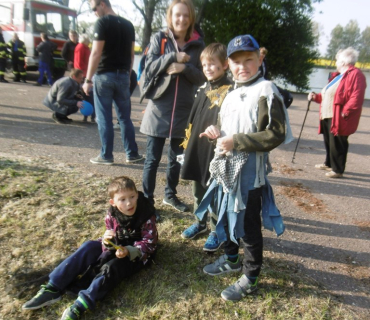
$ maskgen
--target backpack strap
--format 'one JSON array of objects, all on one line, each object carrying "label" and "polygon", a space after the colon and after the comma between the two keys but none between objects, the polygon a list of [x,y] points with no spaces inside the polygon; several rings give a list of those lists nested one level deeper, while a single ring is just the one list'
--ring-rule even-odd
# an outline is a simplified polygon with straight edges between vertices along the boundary
[{"label": "backpack strap", "polygon": [[165,46],[167,41],[167,38],[163,37],[161,40],[161,49],[160,54],[163,55],[165,50]]}]

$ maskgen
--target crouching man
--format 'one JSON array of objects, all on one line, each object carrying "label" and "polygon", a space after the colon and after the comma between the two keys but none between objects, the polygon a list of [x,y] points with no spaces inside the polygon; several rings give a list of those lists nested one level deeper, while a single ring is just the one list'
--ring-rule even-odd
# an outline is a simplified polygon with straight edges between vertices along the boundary
[{"label": "crouching man", "polygon": [[66,116],[75,113],[82,107],[82,102],[83,98],[80,92],[81,88],[81,84],[83,80],[83,71],[79,69],[71,69],[70,76],[61,78],[55,82],[49,91],[43,102],[43,104],[49,108],[54,112],[52,118],[56,123],[63,124],[67,124],[73,121]]}]

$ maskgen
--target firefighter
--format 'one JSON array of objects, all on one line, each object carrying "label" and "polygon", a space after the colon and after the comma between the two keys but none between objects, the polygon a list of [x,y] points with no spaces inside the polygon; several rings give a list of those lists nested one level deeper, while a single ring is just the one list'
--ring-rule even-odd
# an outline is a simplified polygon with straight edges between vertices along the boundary
[{"label": "firefighter", "polygon": [[2,28],[0,26],[0,82],[7,83],[9,82],[4,78],[5,74],[6,61],[7,57],[7,46],[4,40],[2,32]]},{"label": "firefighter", "polygon": [[8,48],[10,52],[9,56],[12,60],[13,69],[14,77],[14,82],[20,82],[22,79],[22,82],[26,83],[26,79],[25,60],[26,50],[24,42],[19,39],[17,34],[15,33],[14,32],[13,38],[8,43]]}]

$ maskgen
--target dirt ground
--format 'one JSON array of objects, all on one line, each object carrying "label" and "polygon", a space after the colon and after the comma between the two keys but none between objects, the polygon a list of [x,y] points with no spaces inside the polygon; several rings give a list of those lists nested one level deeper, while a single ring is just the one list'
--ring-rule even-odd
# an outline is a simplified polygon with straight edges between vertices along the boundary
[{"label": "dirt ground", "polygon": [[[292,157],[297,140],[287,145],[281,146],[272,152],[270,157],[274,170],[269,179],[274,188],[277,202],[283,216],[287,230],[281,237],[277,238],[272,232],[264,231],[265,241],[265,249],[276,255],[281,259],[295,263],[296,270],[302,272],[316,281],[326,290],[343,302],[344,306],[356,310],[359,319],[370,319],[370,150],[369,146],[370,134],[370,101],[365,101],[363,112],[358,131],[349,138],[350,144],[346,171],[343,179],[329,179],[325,177],[325,171],[316,170],[313,165],[324,162],[324,147],[321,136],[317,135],[318,115],[318,105],[312,102],[293,164]],[[33,87],[31,82],[27,84],[0,84],[0,157],[11,159],[22,157],[27,159],[38,158],[50,165],[72,167],[84,173],[98,173],[110,177],[125,174],[140,180],[142,173],[143,163],[129,165],[125,163],[125,156],[119,133],[116,129],[114,152],[115,158],[115,166],[98,166],[90,163],[89,158],[99,155],[100,143],[96,124],[83,123],[81,114],[72,115],[73,123],[69,125],[60,125],[53,122],[50,111],[41,103],[49,87]],[[306,95],[294,94],[294,101],[288,111],[294,136],[298,138],[307,107]],[[137,134],[136,138],[141,153],[145,153],[145,145],[146,137],[139,132],[140,123],[145,105],[138,102],[138,91],[132,97],[132,118]],[[160,164],[156,194],[158,201],[163,197],[166,160],[164,156]],[[190,185],[186,183],[180,183],[178,190],[179,196],[191,205],[192,200]]]}]

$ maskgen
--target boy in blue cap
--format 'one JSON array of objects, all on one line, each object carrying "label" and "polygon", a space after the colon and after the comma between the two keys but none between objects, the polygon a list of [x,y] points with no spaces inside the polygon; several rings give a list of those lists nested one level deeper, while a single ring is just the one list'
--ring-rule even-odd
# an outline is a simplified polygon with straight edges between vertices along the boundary
[{"label": "boy in blue cap", "polygon": [[216,231],[220,241],[226,241],[225,248],[225,254],[219,258],[215,262],[204,267],[203,271],[210,275],[219,275],[231,272],[239,271],[243,268],[238,253],[240,244],[244,250],[243,275],[235,283],[224,290],[221,295],[224,300],[238,301],[257,289],[257,281],[261,270],[263,254],[263,245],[261,209],[264,227],[273,230],[279,235],[284,232],[284,227],[280,213],[275,204],[272,189],[267,179],[267,174],[271,169],[268,159],[268,153],[282,143],[289,143],[292,139],[288,116],[281,95],[273,83],[264,79],[260,73],[259,68],[262,62],[257,41],[250,35],[240,35],[229,42],[227,52],[229,67],[235,80],[235,89],[227,95],[221,107],[217,126],[211,125],[200,135],[216,141],[216,154],[210,165],[210,173],[213,180],[196,213],[201,220],[211,203],[216,203],[219,216]]}]

